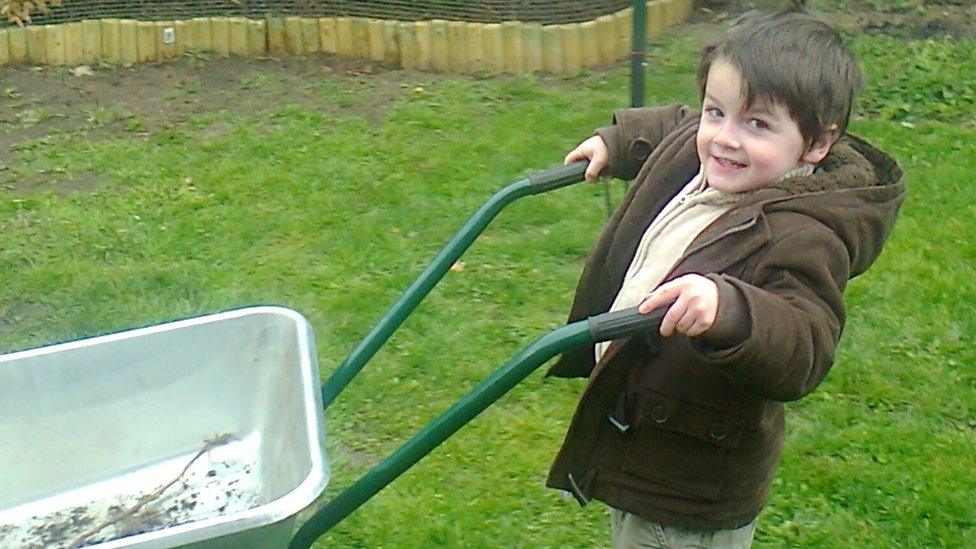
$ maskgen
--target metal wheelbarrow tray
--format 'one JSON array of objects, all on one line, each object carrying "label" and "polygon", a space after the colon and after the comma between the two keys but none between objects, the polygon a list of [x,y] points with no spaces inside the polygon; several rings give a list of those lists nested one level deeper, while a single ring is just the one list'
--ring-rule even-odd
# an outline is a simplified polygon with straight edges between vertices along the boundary
[{"label": "metal wheelbarrow tray", "polygon": [[253,307],[0,356],[0,547],[69,547],[92,544],[102,547],[174,547],[207,540],[206,547],[286,546],[293,531],[295,514],[319,496],[328,481],[329,470],[322,451],[324,432],[318,372],[311,329],[301,314],[279,307]]}]

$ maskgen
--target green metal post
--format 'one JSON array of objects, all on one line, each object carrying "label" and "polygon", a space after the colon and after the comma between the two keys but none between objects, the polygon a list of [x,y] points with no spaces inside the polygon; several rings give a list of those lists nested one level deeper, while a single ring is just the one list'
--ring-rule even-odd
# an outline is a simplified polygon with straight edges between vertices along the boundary
[{"label": "green metal post", "polygon": [[631,107],[640,107],[644,105],[644,75],[647,13],[645,0],[634,0],[632,4],[634,10],[632,40],[631,63]]},{"label": "green metal post", "polygon": [[569,348],[592,342],[590,328],[587,321],[579,321],[559,328],[541,337],[513,358],[472,390],[441,416],[320,510],[299,529],[290,545],[290,549],[306,549],[319,537],[408,469],[551,358]]}]

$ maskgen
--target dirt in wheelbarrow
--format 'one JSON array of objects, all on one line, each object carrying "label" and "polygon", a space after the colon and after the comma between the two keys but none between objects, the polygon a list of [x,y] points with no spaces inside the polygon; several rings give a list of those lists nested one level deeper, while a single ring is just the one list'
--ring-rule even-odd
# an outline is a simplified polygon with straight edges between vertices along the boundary
[{"label": "dirt in wheelbarrow", "polygon": [[[221,446],[231,448],[231,438],[226,435],[206,441],[192,457],[126,475],[95,486],[90,486],[76,494],[68,494],[15,523],[0,523],[0,546],[31,549],[76,548],[123,538],[250,509],[259,504],[260,484],[257,478],[257,466],[252,457],[237,452],[215,455],[210,451]],[[59,501],[74,501],[66,507]]]}]

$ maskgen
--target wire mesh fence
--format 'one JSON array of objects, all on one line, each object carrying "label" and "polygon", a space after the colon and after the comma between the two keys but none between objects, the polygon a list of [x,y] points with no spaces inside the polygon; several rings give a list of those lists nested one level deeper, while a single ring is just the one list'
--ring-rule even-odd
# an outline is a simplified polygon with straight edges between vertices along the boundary
[{"label": "wire mesh fence", "polygon": [[293,16],[316,17],[348,16],[411,21],[439,19],[487,23],[510,21],[538,22],[544,24],[574,23],[585,21],[623,9],[630,5],[630,0],[587,0],[570,2],[555,0],[370,0],[354,1],[332,0],[0,0],[7,24],[50,24],[101,18],[123,18],[153,21],[219,16],[241,16],[251,18],[262,18],[270,16]]},{"label": "wire mesh fence", "polygon": [[[0,28],[0,65],[37,64],[68,67],[101,62],[126,65],[175,59],[187,53],[212,53],[219,56],[303,55],[325,53],[348,59],[368,60],[410,69],[477,74],[521,74],[541,72],[570,75],[589,68],[614,64],[631,52],[634,25],[643,25],[646,39],[661,36],[667,27],[689,17],[695,0],[645,0],[646,19],[637,16],[629,1],[607,0],[571,3],[490,0],[479,4],[435,0],[425,3],[402,0],[352,2],[309,0],[303,4],[293,0],[127,0],[0,0],[3,8],[25,5],[44,10],[38,17],[9,8],[2,15],[19,17],[22,24]],[[544,13],[544,4],[554,8]]]}]

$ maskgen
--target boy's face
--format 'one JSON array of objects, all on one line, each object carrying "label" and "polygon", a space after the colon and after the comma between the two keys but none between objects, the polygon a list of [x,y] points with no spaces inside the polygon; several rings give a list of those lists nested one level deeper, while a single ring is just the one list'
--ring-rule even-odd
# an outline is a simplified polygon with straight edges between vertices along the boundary
[{"label": "boy's face", "polygon": [[735,66],[720,57],[712,63],[707,77],[700,125],[697,135],[697,150],[705,178],[709,186],[725,193],[737,193],[764,187],[781,179],[785,174],[807,162],[816,164],[825,156],[832,141],[819,139],[807,147],[798,126],[785,105],[756,99],[746,111],[743,79]]}]

